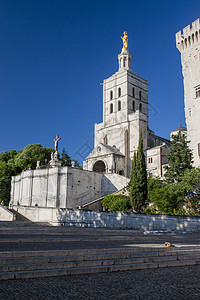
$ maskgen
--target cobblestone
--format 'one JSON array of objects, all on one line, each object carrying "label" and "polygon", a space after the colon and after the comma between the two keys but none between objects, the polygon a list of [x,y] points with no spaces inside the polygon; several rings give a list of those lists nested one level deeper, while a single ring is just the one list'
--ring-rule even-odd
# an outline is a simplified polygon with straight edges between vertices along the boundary
[{"label": "cobblestone", "polygon": [[19,300],[57,300],[61,299],[70,300],[77,300],[81,299],[88,300],[93,300],[137,299],[173,299],[177,300],[192,299],[200,299],[200,266],[191,266],[189,267],[181,267],[141,270],[123,272],[86,275],[67,276],[35,279],[31,279],[8,281],[0,281],[0,300]]}]

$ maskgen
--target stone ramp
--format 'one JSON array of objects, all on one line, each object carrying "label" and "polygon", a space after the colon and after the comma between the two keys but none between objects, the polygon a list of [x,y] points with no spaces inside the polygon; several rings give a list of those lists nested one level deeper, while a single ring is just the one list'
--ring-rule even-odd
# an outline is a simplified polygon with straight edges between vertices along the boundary
[{"label": "stone ramp", "polygon": [[95,249],[73,250],[30,251],[14,251],[0,252],[0,280],[11,279],[34,278],[67,275],[111,272],[144,269],[168,267],[181,266],[186,266],[200,264],[200,246],[196,245],[188,246],[176,246],[168,248],[163,247],[159,247],[156,245],[149,246],[142,245],[126,248]]}]

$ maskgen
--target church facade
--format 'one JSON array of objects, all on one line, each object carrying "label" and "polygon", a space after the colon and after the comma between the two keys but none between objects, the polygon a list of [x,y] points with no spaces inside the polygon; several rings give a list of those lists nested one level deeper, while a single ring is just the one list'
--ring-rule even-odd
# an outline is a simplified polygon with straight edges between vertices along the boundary
[{"label": "church facade", "polygon": [[128,46],[128,40],[127,33],[124,32],[122,52],[118,56],[119,70],[114,74],[103,81],[103,122],[95,125],[95,132],[94,149],[85,160],[82,167],[86,170],[109,173],[116,173],[126,177],[130,177],[131,165],[131,161],[138,146],[140,130],[142,132],[144,149],[146,156],[147,168],[150,173],[155,176],[163,177],[163,165],[166,164],[166,156],[169,152],[169,141],[163,138],[157,136],[149,129],[148,108],[148,82],[135,73],[132,69],[132,54],[129,53]]},{"label": "church facade", "polygon": [[182,73],[183,75],[184,89],[185,115],[187,128],[187,138],[190,143],[189,145],[192,150],[194,158],[194,167],[200,167],[200,129],[199,125],[200,111],[200,18],[192,23],[192,26],[189,25],[183,29],[183,31],[180,30],[176,35],[176,48],[180,51],[181,55]]}]

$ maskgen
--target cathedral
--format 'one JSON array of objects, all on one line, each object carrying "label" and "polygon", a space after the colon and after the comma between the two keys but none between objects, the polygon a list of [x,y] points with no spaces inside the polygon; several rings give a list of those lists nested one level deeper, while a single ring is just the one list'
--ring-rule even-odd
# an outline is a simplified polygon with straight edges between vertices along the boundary
[{"label": "cathedral", "polygon": [[[128,183],[131,169],[131,162],[135,151],[137,151],[140,132],[142,133],[147,170],[149,175],[163,177],[170,145],[170,141],[158,136],[149,128],[148,107],[148,82],[135,73],[132,68],[132,56],[129,52],[127,31],[122,38],[123,47],[118,57],[119,68],[117,72],[103,81],[103,122],[95,125],[94,149],[83,162],[83,170],[73,167],[62,167],[58,157],[58,147],[59,135],[55,140],[55,151],[52,155],[50,163],[46,168],[41,168],[38,163],[36,170],[27,170],[16,176],[12,176],[10,206],[26,216],[26,208],[37,207],[34,217],[38,220],[38,213],[42,214],[43,219],[50,219],[53,211],[49,210],[49,217],[43,208],[61,209],[78,208],[101,209],[101,200],[106,195],[114,193],[121,193]],[[192,23],[192,27],[188,26],[176,34],[176,43],[181,55],[184,80],[185,100],[185,109],[187,129],[181,126],[172,132],[173,135],[180,131],[187,136],[194,156],[194,166],[200,166],[200,130],[199,126],[200,102],[200,18]]]},{"label": "cathedral", "polygon": [[134,153],[137,149],[138,145],[140,131],[142,131],[144,149],[146,157],[147,169],[150,174],[154,176],[158,176],[162,177],[164,171],[163,166],[167,163],[166,156],[169,152],[169,141],[156,135],[149,129],[148,108],[148,82],[135,73],[132,68],[132,54],[129,53],[127,32],[124,32],[124,36],[122,37],[123,47],[118,57],[119,68],[117,72],[103,81],[103,122],[95,125],[95,132],[94,149],[85,160],[82,167],[86,170],[103,173],[116,173],[126,177],[130,177],[131,166],[131,162]]}]

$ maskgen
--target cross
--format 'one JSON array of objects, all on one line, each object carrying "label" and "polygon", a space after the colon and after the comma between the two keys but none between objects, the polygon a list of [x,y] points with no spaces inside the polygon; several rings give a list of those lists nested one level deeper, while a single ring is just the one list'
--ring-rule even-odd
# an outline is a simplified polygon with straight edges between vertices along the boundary
[{"label": "cross", "polygon": [[54,139],[55,145],[55,151],[58,151],[58,141],[62,139],[58,136],[60,135],[56,135],[56,138]]}]

